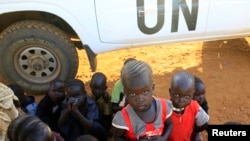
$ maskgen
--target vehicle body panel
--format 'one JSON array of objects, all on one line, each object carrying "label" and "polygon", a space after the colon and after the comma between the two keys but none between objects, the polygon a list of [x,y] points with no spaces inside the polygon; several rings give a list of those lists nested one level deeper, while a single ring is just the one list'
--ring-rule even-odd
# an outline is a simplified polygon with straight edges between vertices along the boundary
[{"label": "vehicle body panel", "polygon": [[[133,46],[139,46],[156,44],[161,43],[166,43],[202,40],[211,40],[244,36],[248,35],[250,30],[250,19],[245,16],[250,10],[250,1],[246,0],[163,0],[144,0],[145,26],[152,29],[157,23],[157,9],[160,10],[159,15],[163,14],[164,22],[160,30],[152,34],[145,34],[138,28],[137,15],[143,8],[138,6],[137,2],[141,0],[104,0],[106,1],[100,0],[74,0],[70,1],[64,0],[59,1],[41,0],[24,1],[20,0],[2,0],[0,3],[0,14],[19,11],[44,11],[55,14],[65,20],[75,31],[83,43],[88,45],[95,54],[126,48]],[[172,33],[173,2],[185,2],[190,13],[192,9],[192,3],[198,2],[198,10],[196,26],[194,30],[189,30],[180,6],[179,8],[178,31]],[[161,4],[164,3],[164,6],[161,5],[157,8],[157,2]],[[165,11],[162,13],[163,6]]]},{"label": "vehicle body panel", "polygon": [[[154,45],[170,43],[194,41],[203,41],[229,39],[250,36],[250,19],[248,15],[250,12],[250,0],[70,0],[60,0],[55,1],[51,0],[0,0],[0,75],[3,75],[8,82],[14,82],[19,84],[29,91],[36,93],[42,93],[47,91],[51,80],[55,78],[61,78],[66,81],[70,78],[74,78],[77,72],[79,60],[76,48],[85,50],[88,58],[91,70],[96,72],[97,64],[97,55],[103,53],[121,49],[136,47],[145,47],[150,45]],[[78,42],[73,41],[72,37],[75,37]]]},{"label": "vehicle body panel", "polygon": [[[209,4],[209,0],[192,0],[182,1],[181,5],[172,0],[144,0],[143,4],[141,0],[133,0],[128,2],[128,0],[106,0],[104,1],[100,0],[96,0],[96,4],[97,18],[100,36],[102,42],[113,43],[123,43],[142,44],[162,42],[169,42],[177,40],[175,39],[188,40],[194,38],[198,38],[202,37],[205,31],[206,27]],[[188,21],[184,18],[190,18],[195,17],[195,18]],[[194,23],[194,27],[189,27],[187,26]],[[114,5],[123,5],[121,6],[116,6]],[[195,8],[197,10],[195,13]]]},{"label": "vehicle body panel", "polygon": [[223,37],[229,36],[233,37],[238,36],[242,36],[249,35],[250,31],[250,19],[248,15],[249,12],[250,14],[250,1],[248,0],[211,0],[210,8],[208,18],[207,26],[206,30],[205,37],[211,37],[215,38],[217,37],[219,38],[225,36]]}]

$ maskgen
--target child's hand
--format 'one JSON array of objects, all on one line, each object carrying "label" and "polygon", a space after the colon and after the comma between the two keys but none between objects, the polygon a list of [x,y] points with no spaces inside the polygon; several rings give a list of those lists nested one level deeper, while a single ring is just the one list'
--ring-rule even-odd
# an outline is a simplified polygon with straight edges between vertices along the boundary
[{"label": "child's hand", "polygon": [[78,106],[79,100],[77,98],[71,97],[70,99],[69,97],[68,104],[68,109],[69,111],[73,111],[73,112],[77,110],[78,110]]},{"label": "child's hand", "polygon": [[157,137],[161,137],[159,136],[143,136],[139,138],[139,141],[148,141],[157,140],[158,141],[160,139]]},{"label": "child's hand", "polygon": [[108,103],[110,102],[110,98],[108,93],[105,93],[103,96],[105,102]]},{"label": "child's hand", "polygon": [[125,99],[126,101],[125,97],[125,95],[121,101],[120,100],[119,107],[124,107],[125,105],[125,101],[126,103]]}]

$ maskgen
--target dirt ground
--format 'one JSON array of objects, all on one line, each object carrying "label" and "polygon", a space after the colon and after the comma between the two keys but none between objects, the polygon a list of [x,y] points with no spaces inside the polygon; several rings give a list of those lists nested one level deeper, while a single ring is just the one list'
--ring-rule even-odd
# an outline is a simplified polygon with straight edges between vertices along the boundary
[{"label": "dirt ground", "polygon": [[[101,54],[97,56],[98,64],[97,71],[105,73],[108,79],[108,90],[110,94],[114,83],[119,77],[121,68],[125,59],[131,57],[148,62],[153,68],[155,82],[156,86],[155,95],[164,98],[169,98],[168,90],[171,76],[175,71],[184,69],[189,71],[198,76],[205,82],[206,88],[206,95],[209,106],[210,124],[222,124],[228,121],[237,121],[246,124],[250,124],[250,79],[250,37],[248,38],[243,38],[231,40],[202,42],[192,42],[172,44],[127,49]],[[79,53],[80,64],[78,72],[76,77],[82,80],[86,83],[86,88],[90,94],[89,86],[89,82],[93,72],[91,72],[84,50],[80,50]],[[37,100],[38,102],[42,96],[37,96]]]},{"label": "dirt ground", "polygon": [[[235,121],[240,122],[243,124],[250,124],[250,69],[250,37],[248,38],[244,38],[229,40],[202,42],[192,42],[172,44],[137,48],[115,51],[98,55],[98,65],[97,70],[105,73],[108,79],[108,90],[111,94],[114,82],[119,78],[120,70],[125,59],[131,57],[148,62],[152,66],[156,85],[155,95],[164,98],[169,98],[168,90],[170,82],[171,75],[176,71],[184,69],[189,71],[195,75],[199,76],[204,82],[206,86],[206,95],[209,106],[210,124],[222,124],[228,121]],[[93,72],[90,71],[88,62],[86,65],[86,55],[84,51],[79,51],[80,61],[81,62],[77,77],[83,80],[86,84],[87,88],[89,88],[89,82]],[[203,132],[204,139],[206,140],[207,134]]]},{"label": "dirt ground", "polygon": [[[121,68],[125,59],[131,57],[148,62],[152,66],[153,70],[156,87],[155,94],[157,96],[165,98],[169,98],[168,90],[171,76],[175,71],[184,69],[189,71],[195,75],[199,76],[204,82],[206,86],[206,95],[209,106],[210,124],[222,124],[228,121],[237,121],[246,124],[250,124],[250,63],[250,37],[248,38],[243,38],[231,40],[202,42],[193,42],[172,44],[137,48],[120,50],[98,55],[98,64],[97,71],[105,73],[108,79],[108,91],[111,92],[114,82],[119,78]],[[80,63],[81,63],[78,71],[77,78],[79,78],[85,82],[89,93],[89,82],[93,72],[90,71],[85,52],[83,51],[79,51]]]}]

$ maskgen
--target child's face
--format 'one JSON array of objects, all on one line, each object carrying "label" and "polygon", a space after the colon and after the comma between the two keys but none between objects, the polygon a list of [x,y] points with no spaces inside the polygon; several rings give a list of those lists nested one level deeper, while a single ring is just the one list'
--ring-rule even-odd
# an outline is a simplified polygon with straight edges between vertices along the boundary
[{"label": "child's face", "polygon": [[203,84],[199,84],[199,86],[198,84],[194,93],[193,99],[197,101],[200,105],[205,101],[205,86]]},{"label": "child's face", "polygon": [[94,96],[95,94],[96,98],[100,98],[102,95],[103,94],[104,94],[107,88],[106,84],[104,83],[106,82],[95,80],[97,81],[92,81],[94,82],[90,85],[91,89],[91,90]]},{"label": "child's face", "polygon": [[49,90],[49,95],[53,102],[57,103],[62,101],[65,97],[65,90],[64,83],[60,82],[56,81],[58,82],[56,82],[53,84],[51,86]]},{"label": "child's face", "polygon": [[184,108],[189,104],[190,104],[191,101],[193,97],[194,90],[194,86],[192,86],[190,85],[189,87],[185,89],[181,88],[181,86],[174,88],[172,88],[169,90],[170,92],[171,99],[173,103],[174,107],[179,108]]},{"label": "child's face", "polygon": [[86,96],[86,94],[82,89],[80,86],[76,85],[77,86],[69,86],[71,87],[67,88],[67,92],[68,100],[72,102],[77,103],[77,105],[78,105],[82,104]]},{"label": "child's face", "polygon": [[151,79],[149,79],[146,77],[137,79],[130,80],[132,79],[126,79],[128,80],[124,85],[124,92],[127,100],[129,104],[133,107],[135,111],[145,111],[149,109],[152,102],[152,97],[154,90],[154,85]]}]

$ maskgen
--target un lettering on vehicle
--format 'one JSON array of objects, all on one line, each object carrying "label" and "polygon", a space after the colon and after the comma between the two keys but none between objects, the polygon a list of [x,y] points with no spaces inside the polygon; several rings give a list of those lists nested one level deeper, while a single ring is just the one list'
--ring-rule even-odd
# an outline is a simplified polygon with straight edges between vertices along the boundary
[{"label": "un lettering on vehicle", "polygon": [[[172,3],[172,13],[171,28],[171,32],[178,32],[179,21],[180,13],[182,12],[183,15],[187,26],[188,30],[191,31],[196,29],[197,20],[199,5],[199,0],[192,0],[191,7],[188,6],[186,0],[173,0]],[[164,24],[165,18],[165,0],[157,0],[157,16],[156,21],[157,19],[155,26],[151,27],[147,26],[145,20],[145,12],[146,12],[144,8],[145,6],[145,0],[137,0],[137,21],[140,31],[146,34],[154,34],[160,31],[162,28]]]}]

